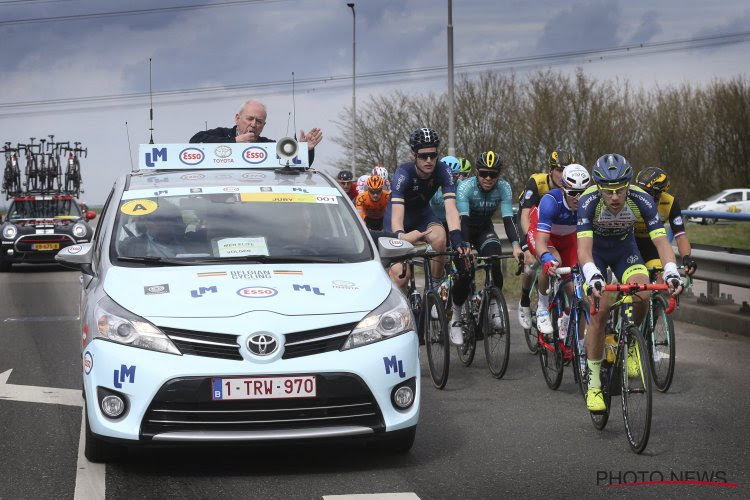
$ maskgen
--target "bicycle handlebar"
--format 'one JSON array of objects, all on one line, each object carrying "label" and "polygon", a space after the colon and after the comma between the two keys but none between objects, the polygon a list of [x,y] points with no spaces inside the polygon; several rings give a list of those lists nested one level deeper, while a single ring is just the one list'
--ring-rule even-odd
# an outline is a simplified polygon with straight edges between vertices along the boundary
[{"label": "bicycle handlebar", "polygon": [[[605,285],[602,291],[617,292],[621,292],[628,295],[633,295],[640,291],[658,291],[669,290],[669,286],[666,284],[648,284],[631,283],[627,284],[609,284]],[[676,299],[674,296],[670,296],[669,304],[665,311],[667,314],[671,314],[674,310],[676,306]],[[592,316],[598,312],[599,306],[599,302],[596,298],[591,308],[590,312]]]}]

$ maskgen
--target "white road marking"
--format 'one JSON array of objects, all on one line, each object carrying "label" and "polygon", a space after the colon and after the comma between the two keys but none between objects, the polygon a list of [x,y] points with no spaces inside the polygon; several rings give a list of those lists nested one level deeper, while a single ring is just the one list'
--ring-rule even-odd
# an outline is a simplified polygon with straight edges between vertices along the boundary
[{"label": "white road marking", "polygon": [[[0,373],[0,399],[25,402],[66,405],[70,406],[83,407],[82,391],[78,390],[9,384],[7,382],[12,371],[11,369]],[[84,456],[85,417],[82,412],[82,417],[78,453],[74,499],[79,500],[96,500],[105,498],[105,480],[106,466],[102,464],[95,464],[88,461]]]},{"label": "white road marking", "polygon": [[59,321],[76,321],[80,319],[79,317],[75,316],[34,316],[30,317],[8,317],[3,319],[3,322],[36,322]]},{"label": "white road marking", "polygon": [[403,492],[401,493],[386,493],[364,494],[336,495],[330,495],[322,496],[323,500],[421,500],[414,492]]}]

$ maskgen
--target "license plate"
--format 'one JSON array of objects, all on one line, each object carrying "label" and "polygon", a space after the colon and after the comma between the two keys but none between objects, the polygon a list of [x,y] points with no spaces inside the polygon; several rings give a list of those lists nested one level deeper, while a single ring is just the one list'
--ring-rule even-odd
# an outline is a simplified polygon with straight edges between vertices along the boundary
[{"label": "license plate", "polygon": [[228,400],[253,400],[299,398],[311,398],[317,396],[316,377],[312,376],[264,377],[230,378],[212,378],[212,397],[213,401]]},{"label": "license plate", "polygon": [[32,249],[37,250],[55,250],[59,249],[59,243],[34,243],[36,244],[32,244]]}]

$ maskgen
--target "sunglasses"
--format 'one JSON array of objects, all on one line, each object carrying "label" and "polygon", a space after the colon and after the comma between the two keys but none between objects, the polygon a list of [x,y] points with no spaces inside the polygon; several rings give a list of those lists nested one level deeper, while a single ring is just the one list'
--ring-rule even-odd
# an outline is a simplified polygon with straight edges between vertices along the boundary
[{"label": "sunglasses", "polygon": [[437,158],[437,152],[432,152],[428,153],[420,153],[416,154],[417,158],[422,159],[420,160],[435,159]]},{"label": "sunglasses", "polygon": [[625,185],[623,186],[609,187],[605,187],[599,186],[599,190],[605,195],[610,196],[617,194],[617,195],[622,196],[627,192],[628,187],[629,186]]},{"label": "sunglasses", "polygon": [[495,171],[481,170],[477,172],[477,175],[483,178],[489,178],[487,177],[494,179],[499,177],[499,172]]},{"label": "sunglasses", "polygon": [[339,184],[344,185],[348,185],[352,184],[352,181],[348,181],[338,180]]},{"label": "sunglasses", "polygon": [[378,189],[380,190],[368,190],[368,192],[372,195],[377,195],[382,194],[382,189]]},{"label": "sunglasses", "polygon": [[565,194],[570,197],[574,198],[578,198],[579,197],[583,194],[584,190],[565,190]]}]

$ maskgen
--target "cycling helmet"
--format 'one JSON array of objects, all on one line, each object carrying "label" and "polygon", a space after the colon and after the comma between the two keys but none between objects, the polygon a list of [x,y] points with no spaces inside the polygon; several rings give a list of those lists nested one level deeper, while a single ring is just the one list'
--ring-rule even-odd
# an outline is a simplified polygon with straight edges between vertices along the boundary
[{"label": "cycling helmet", "polygon": [[459,175],[460,171],[460,167],[459,162],[457,158],[453,156],[444,156],[440,161],[448,165],[453,175]]},{"label": "cycling helmet", "polygon": [[422,148],[432,147],[439,148],[440,139],[437,133],[434,129],[425,127],[416,130],[410,135],[409,144],[413,152],[415,152]]},{"label": "cycling helmet", "polygon": [[649,192],[659,193],[668,191],[670,186],[670,181],[666,172],[660,168],[656,167],[646,167],[637,174],[636,179],[636,184]]},{"label": "cycling helmet", "polygon": [[593,178],[595,183],[600,186],[616,186],[629,184],[633,175],[633,170],[630,164],[622,155],[611,153],[600,157],[593,168]]},{"label": "cycling helmet", "polygon": [[347,170],[342,170],[337,174],[337,179],[340,181],[352,181],[353,179],[353,175],[351,171]]},{"label": "cycling helmet", "polygon": [[460,174],[464,174],[468,175],[471,171],[471,164],[467,159],[463,158],[458,158],[459,166],[460,164],[459,172]]},{"label": "cycling helmet", "polygon": [[494,170],[499,171],[503,164],[503,160],[500,155],[492,151],[488,151],[480,154],[477,159],[476,163],[477,169]]},{"label": "cycling helmet", "polygon": [[375,191],[383,189],[385,182],[383,178],[377,175],[373,175],[368,178],[366,184],[367,190],[373,190]]},{"label": "cycling helmet", "polygon": [[573,191],[581,192],[589,185],[591,178],[586,168],[579,164],[573,163],[566,166],[563,171],[561,178],[561,189],[566,192]]},{"label": "cycling helmet", "polygon": [[380,164],[378,166],[373,169],[372,174],[373,176],[377,176],[381,177],[384,181],[388,179],[388,170]]},{"label": "cycling helmet", "polygon": [[575,162],[573,155],[569,151],[561,149],[555,149],[549,153],[547,160],[548,167],[550,170],[554,168],[561,168],[565,166]]}]

